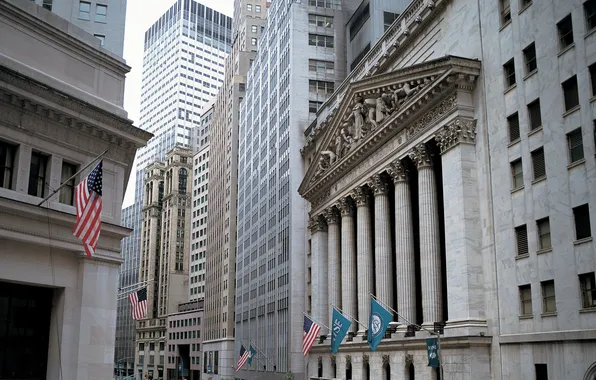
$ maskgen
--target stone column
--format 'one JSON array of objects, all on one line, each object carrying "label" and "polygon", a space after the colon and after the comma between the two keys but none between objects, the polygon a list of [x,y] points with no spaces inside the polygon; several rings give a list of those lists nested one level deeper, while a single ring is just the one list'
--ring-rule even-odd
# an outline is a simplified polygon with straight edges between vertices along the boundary
[{"label": "stone column", "polygon": [[[313,317],[317,323],[325,323],[328,313],[329,294],[328,289],[328,236],[327,227],[321,216],[318,215],[309,219],[309,228],[311,233],[311,312]],[[321,333],[327,333],[323,327]]]},{"label": "stone column", "polygon": [[323,377],[327,378],[331,378],[332,376],[332,365],[330,353],[326,353],[322,358],[323,372]]},{"label": "stone column", "polygon": [[392,255],[391,238],[391,230],[390,211],[388,195],[388,187],[379,174],[374,174],[368,183],[374,194],[375,240],[375,263],[376,285],[376,296],[383,302],[393,308],[395,308],[393,301],[394,296]]},{"label": "stone column", "polygon": [[381,352],[377,352],[373,353],[369,353],[370,376],[370,379],[383,379],[383,358]]},{"label": "stone column", "polygon": [[[341,242],[340,238],[339,221],[339,217],[334,207],[329,207],[323,212],[328,226],[328,262],[329,266],[328,279],[328,287],[329,295],[328,302],[341,307],[341,255],[340,246]],[[328,305],[328,313],[327,326],[332,326],[332,308]]]},{"label": "stone column", "polygon": [[[342,308],[345,313],[352,317],[356,318],[357,312],[356,290],[357,286],[356,268],[355,245],[353,207],[348,198],[345,197],[340,199],[337,206],[341,214],[341,263],[342,285],[341,290]],[[352,320],[349,332],[355,332],[357,327],[357,322]]]},{"label": "stone column", "polygon": [[440,243],[438,209],[438,204],[434,170],[430,153],[424,143],[420,143],[410,152],[410,156],[418,168],[419,202],[419,219],[420,251],[422,294],[423,322],[424,326],[432,326],[434,322],[442,321],[441,267],[440,256]]},{"label": "stone column", "polygon": [[365,379],[364,365],[363,361],[363,357],[356,353],[357,354],[351,356],[352,374],[352,379]]},{"label": "stone column", "polygon": [[485,312],[481,247],[481,225],[479,205],[480,204],[477,173],[477,161],[475,144],[476,121],[468,119],[458,118],[436,134],[436,139],[440,148],[442,161],[445,220],[445,236],[446,270],[448,293],[448,319],[445,331],[445,335],[477,335],[481,332],[487,332],[487,324]]},{"label": "stone column", "polygon": [[346,360],[345,355],[340,355],[339,353],[336,357],[336,374],[335,378],[340,379],[345,379],[346,377]]},{"label": "stone column", "polygon": [[399,159],[391,164],[387,170],[394,182],[395,194],[395,212],[396,266],[397,292],[397,311],[405,318],[412,323],[416,323],[416,289],[414,243],[411,196],[408,180],[408,173],[406,168],[402,164]]},{"label": "stone column", "polygon": [[[368,326],[368,320],[370,312],[370,295],[374,290],[374,276],[373,253],[373,239],[372,235],[368,195],[364,187],[360,186],[355,189],[351,195],[357,206],[357,216],[356,220],[357,226],[357,276],[358,314],[356,317],[359,321]],[[364,332],[364,327],[358,326],[359,334]]]}]

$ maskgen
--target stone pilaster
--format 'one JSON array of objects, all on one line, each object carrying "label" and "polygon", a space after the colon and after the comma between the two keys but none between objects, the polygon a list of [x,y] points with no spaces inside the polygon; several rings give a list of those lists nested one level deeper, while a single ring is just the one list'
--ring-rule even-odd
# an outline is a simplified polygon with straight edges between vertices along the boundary
[{"label": "stone pilaster", "polygon": [[390,211],[388,195],[388,186],[379,174],[375,174],[371,178],[368,183],[374,194],[375,239],[375,263],[376,285],[376,296],[383,302],[393,308],[395,308],[393,301],[394,295],[392,255]]},{"label": "stone pilaster", "polygon": [[[329,304],[328,279],[328,237],[327,226],[321,216],[317,215],[309,219],[309,228],[311,232],[311,312],[316,321],[325,322],[329,312],[328,302]],[[322,329],[322,332],[326,334],[327,332]]]},{"label": "stone pilaster", "polygon": [[440,255],[440,243],[437,190],[433,165],[430,153],[424,143],[419,143],[409,154],[418,169],[419,205],[419,219],[420,251],[422,295],[423,323],[428,326],[442,320],[441,268]]},{"label": "stone pilaster", "polygon": [[394,182],[395,194],[395,236],[396,258],[397,300],[397,311],[405,318],[412,323],[416,323],[416,289],[413,222],[411,197],[408,179],[408,172],[399,159],[391,164],[387,170]]},{"label": "stone pilaster", "polygon": [[352,379],[365,379],[364,365],[363,361],[363,357],[358,354],[356,354],[351,356],[352,374]]},{"label": "stone pilaster", "polygon": [[476,124],[475,120],[458,118],[438,132],[436,138],[442,155],[445,223],[446,275],[447,277],[449,317],[445,331],[445,335],[476,335],[481,332],[487,332],[487,323],[485,313],[482,258],[480,249],[481,231],[478,185],[476,175],[477,171],[475,142]]},{"label": "stone pilaster", "polygon": [[378,353],[375,353],[370,355],[369,359],[370,371],[370,379],[383,379],[383,360],[382,356]]},{"label": "stone pilaster", "polygon": [[346,362],[345,355],[340,355],[339,353],[336,357],[336,374],[335,378],[340,379],[345,379],[346,377]]},{"label": "stone pilaster", "polygon": [[[349,198],[345,197],[339,200],[337,206],[341,214],[341,268],[342,286],[341,291],[342,307],[343,311],[350,316],[356,318],[358,310],[357,307],[356,290],[357,286],[355,245],[353,207]],[[358,324],[353,320],[349,331],[355,332]]]},{"label": "stone pilaster", "polygon": [[[338,306],[341,302],[341,253],[340,249],[341,239],[339,225],[339,217],[334,207],[329,208],[325,209],[324,214],[328,227],[328,264],[329,268],[328,275],[328,287],[329,295],[328,302]],[[332,308],[327,305],[328,311],[327,326],[331,326],[332,316]]]},{"label": "stone pilaster", "polygon": [[331,356],[328,354],[324,355],[323,355],[322,359],[323,373],[323,377],[328,378],[332,378],[332,365]]},{"label": "stone pilaster", "polygon": [[[367,326],[370,312],[370,295],[374,290],[373,243],[371,224],[370,205],[368,194],[364,187],[360,186],[355,189],[351,195],[355,202],[357,207],[357,215],[356,219],[357,227],[357,245],[356,249],[357,255],[357,278],[358,314],[356,318]],[[364,328],[360,325],[358,333],[364,333]]]}]

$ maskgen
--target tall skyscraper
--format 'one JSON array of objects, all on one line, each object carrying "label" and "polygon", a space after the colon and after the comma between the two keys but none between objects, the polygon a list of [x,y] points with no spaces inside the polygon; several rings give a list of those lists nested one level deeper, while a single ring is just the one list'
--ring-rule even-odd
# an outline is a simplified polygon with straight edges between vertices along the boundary
[{"label": "tall skyscraper", "polygon": [[299,378],[304,377],[304,358],[302,350],[303,313],[305,309],[305,272],[304,255],[307,249],[303,233],[306,220],[305,202],[297,193],[302,171],[302,159],[300,151],[304,141],[303,132],[314,119],[318,107],[325,102],[346,75],[345,25],[356,5],[356,1],[312,0],[308,2],[277,1],[272,3],[257,54],[247,76],[246,91],[240,110],[238,181],[238,211],[236,272],[236,352],[251,342],[260,348],[253,366],[242,372],[243,379],[280,379],[283,373],[291,372]]},{"label": "tall skyscraper", "polygon": [[123,49],[125,28],[126,8],[127,0],[121,0],[30,0],[93,35],[100,40],[103,47],[113,53],[121,57],[123,56]]},{"label": "tall skyscraper", "polygon": [[205,319],[203,329],[203,348],[206,364],[203,368],[203,375],[214,379],[227,378],[235,375],[236,352],[234,350],[234,318],[236,231],[238,128],[238,109],[245,92],[245,76],[256,52],[258,41],[267,11],[267,3],[263,1],[237,1],[235,5],[234,22],[234,42],[231,53],[225,61],[225,82],[218,94],[214,107],[214,114],[210,132],[209,204],[207,240],[205,284]]}]

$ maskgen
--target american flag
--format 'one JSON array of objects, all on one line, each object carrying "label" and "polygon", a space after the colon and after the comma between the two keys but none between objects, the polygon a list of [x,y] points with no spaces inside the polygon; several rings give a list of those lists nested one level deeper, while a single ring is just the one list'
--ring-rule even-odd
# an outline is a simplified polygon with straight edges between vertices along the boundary
[{"label": "american flag", "polygon": [[102,195],[102,162],[101,160],[92,172],[75,188],[75,201],[77,220],[73,230],[73,235],[82,240],[86,254],[90,257],[94,255],[100,233],[101,227]]},{"label": "american flag", "polygon": [[240,370],[248,360],[250,355],[250,353],[242,344],[241,347],[240,354],[236,368],[236,372],[240,371]]},{"label": "american flag", "polygon": [[304,320],[303,342],[302,347],[304,355],[305,356],[307,355],[315,341],[321,329],[319,325],[312,321],[309,317],[305,315]]},{"label": "american flag", "polygon": [[147,313],[147,288],[145,287],[141,289],[128,295],[129,300],[131,305],[132,315],[133,320],[139,320],[145,318]]}]

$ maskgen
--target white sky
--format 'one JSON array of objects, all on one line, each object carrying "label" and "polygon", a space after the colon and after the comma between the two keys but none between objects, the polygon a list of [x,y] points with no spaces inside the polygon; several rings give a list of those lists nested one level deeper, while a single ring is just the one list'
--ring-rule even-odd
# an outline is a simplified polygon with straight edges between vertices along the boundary
[{"label": "white sky", "polygon": [[[127,0],[127,7],[126,24],[124,46],[124,57],[128,65],[132,68],[126,79],[124,106],[128,113],[128,117],[134,121],[135,126],[139,127],[140,93],[144,43],[144,33],[156,20],[176,2],[176,0]],[[197,0],[201,3],[231,17],[233,12],[233,0]],[[134,163],[124,199],[123,208],[133,203],[134,198],[135,170],[136,165]]]}]

